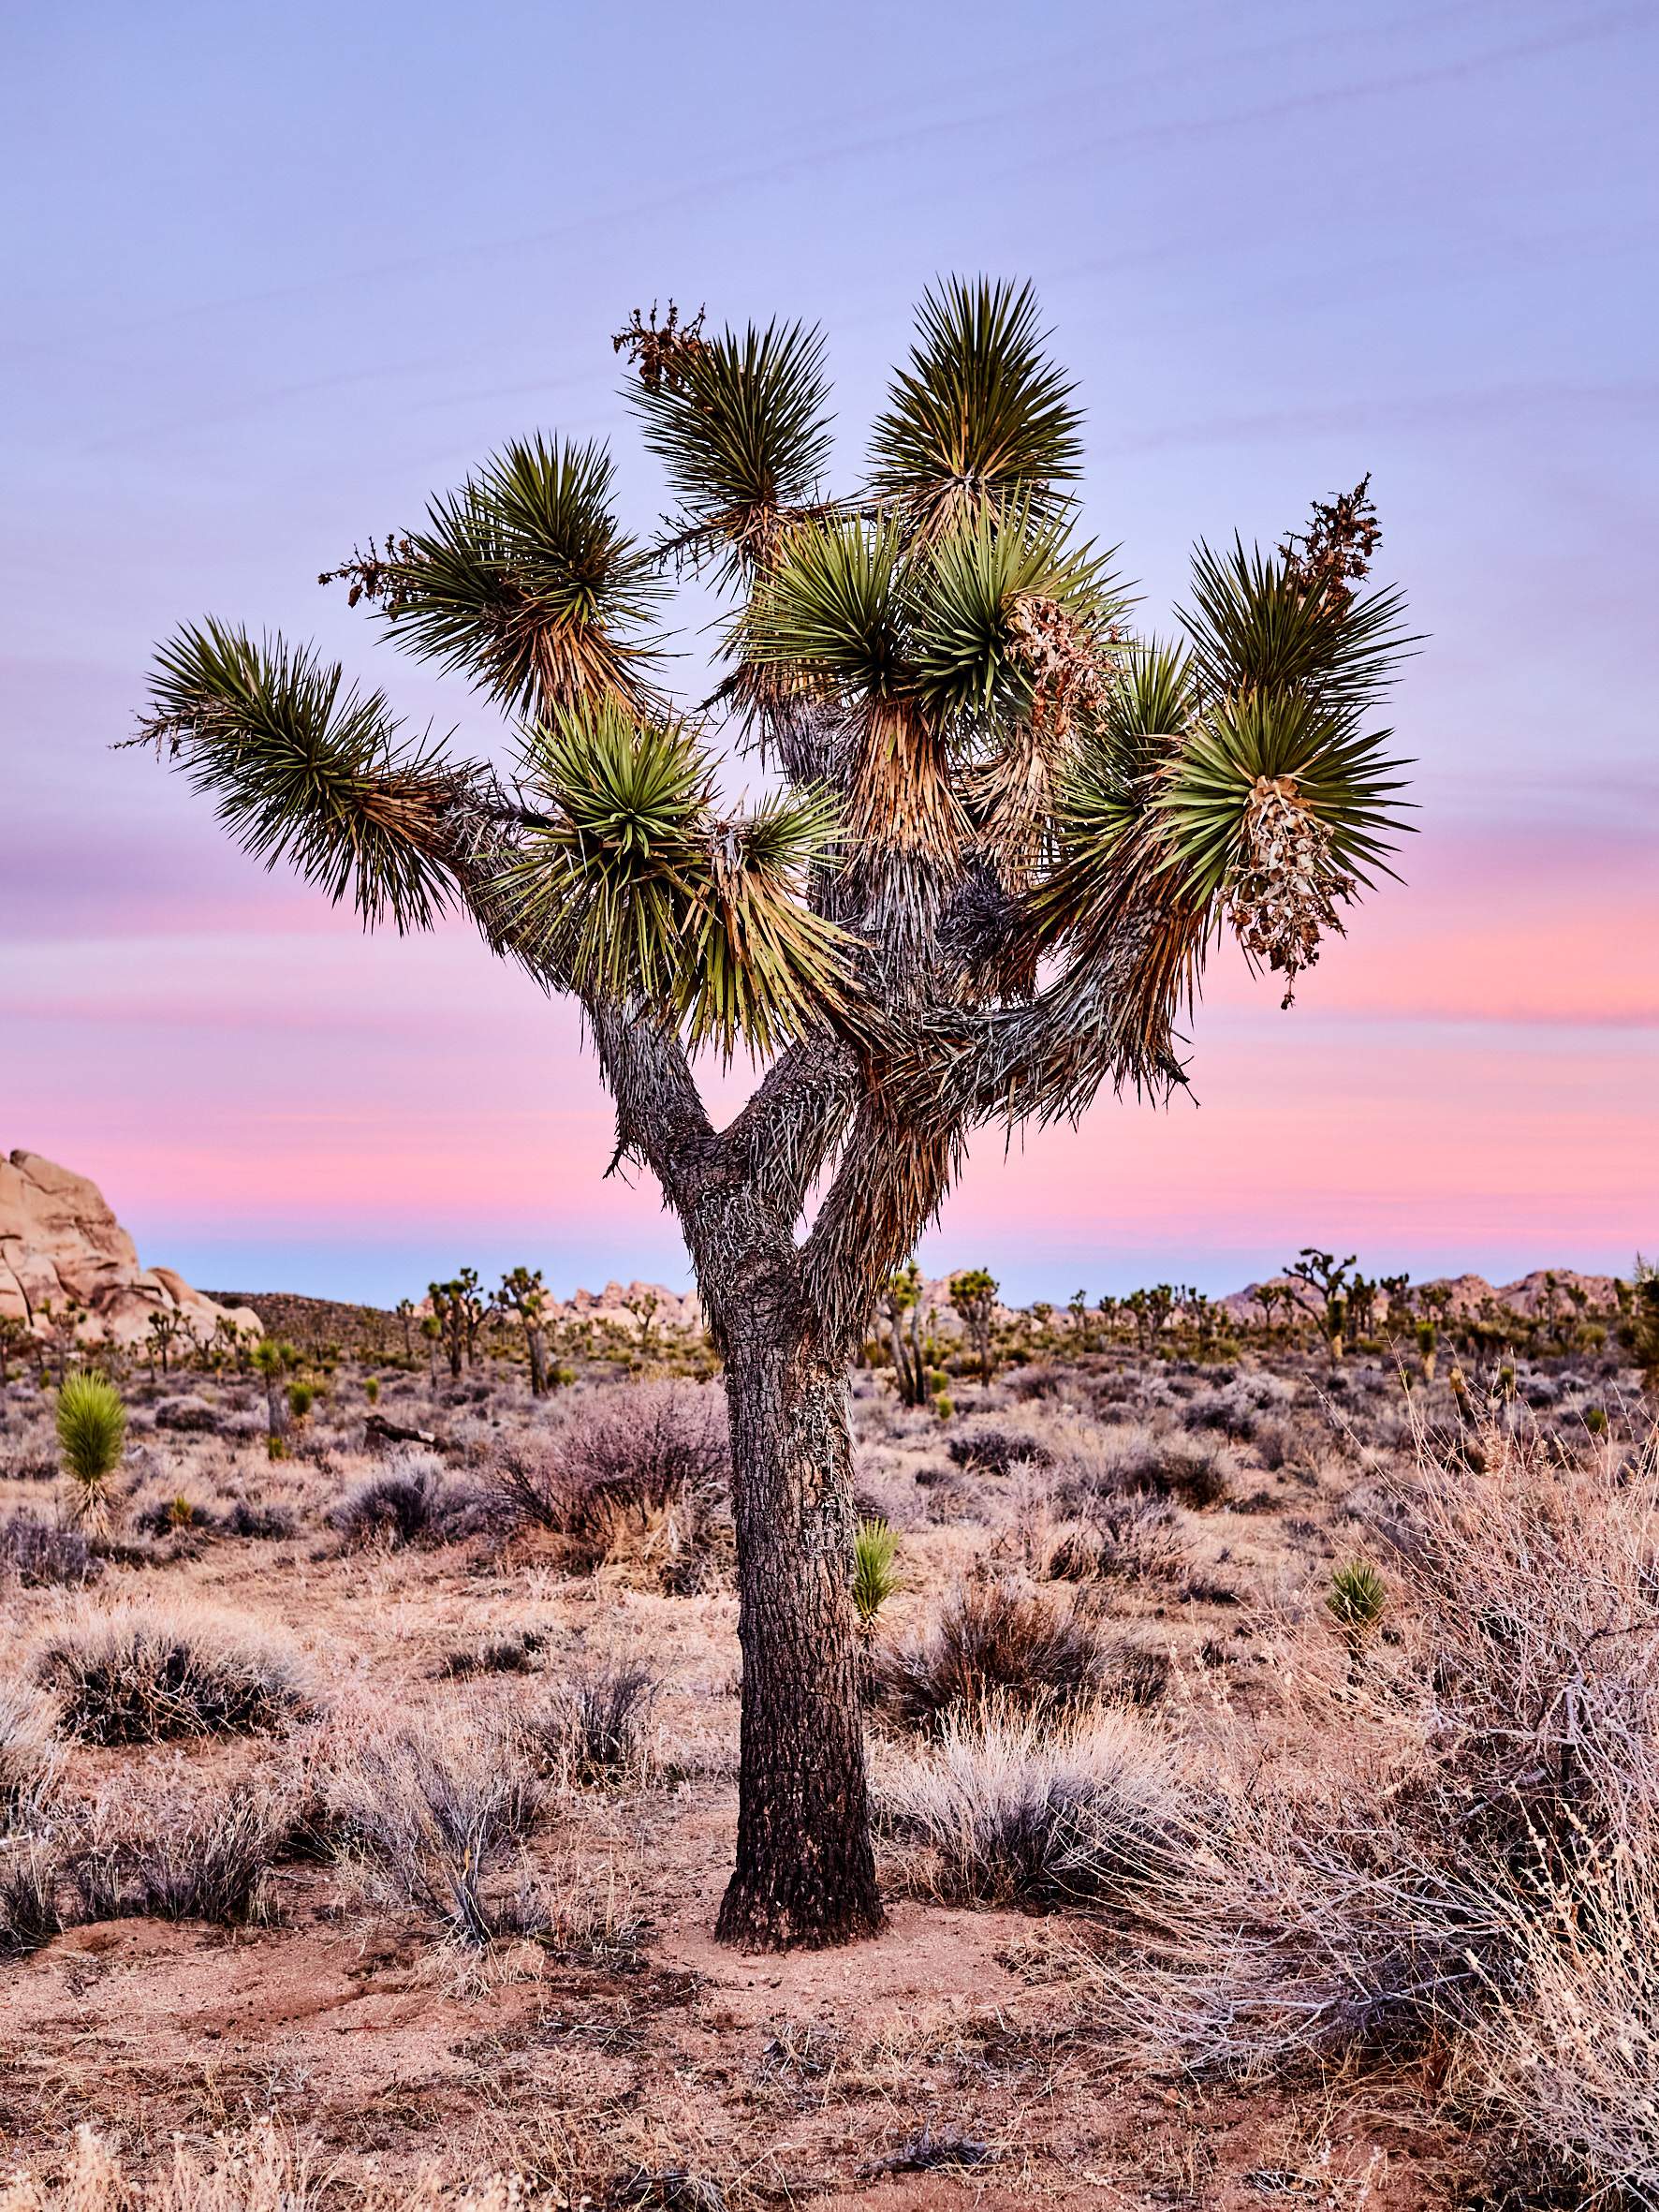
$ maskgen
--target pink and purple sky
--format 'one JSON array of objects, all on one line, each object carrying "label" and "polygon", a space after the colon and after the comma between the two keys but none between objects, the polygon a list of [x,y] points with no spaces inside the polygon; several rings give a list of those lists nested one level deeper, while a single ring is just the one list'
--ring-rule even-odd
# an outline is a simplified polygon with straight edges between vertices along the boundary
[{"label": "pink and purple sky", "polygon": [[91,1173],[153,1258],[210,1285],[390,1300],[459,1265],[539,1264],[559,1290],[617,1274],[685,1281],[684,1254],[650,1186],[604,1182],[610,1116],[567,1008],[547,1004],[459,928],[417,941],[374,938],[236,854],[181,781],[109,745],[128,732],[154,641],[203,612],[316,638],[420,720],[488,745],[494,726],[468,694],[393,657],[316,575],[513,435],[539,427],[613,439],[630,521],[649,530],[666,496],[630,433],[606,334],[653,298],[707,303],[714,318],[802,315],[829,329],[844,485],[919,290],[940,270],[1030,273],[1090,415],[1086,516],[1166,626],[1195,536],[1276,538],[1321,497],[1373,471],[1385,554],[1428,639],[1393,715],[1421,808],[1401,868],[1281,1014],[1276,991],[1222,962],[1194,1026],[1195,1107],[1098,1106],[1080,1129],[983,1143],[922,1258],[931,1268],[986,1261],[1020,1298],[1177,1276],[1226,1290],[1314,1241],[1419,1276],[1470,1266],[1500,1279],[1546,1261],[1617,1271],[1659,1240],[1659,761],[1652,717],[1659,493],[1657,7],[1544,0],[1439,5],[866,5],[811,11],[749,4],[249,8],[82,4],[10,13],[0,96],[7,315],[0,353],[6,622],[0,635],[0,1136]]}]

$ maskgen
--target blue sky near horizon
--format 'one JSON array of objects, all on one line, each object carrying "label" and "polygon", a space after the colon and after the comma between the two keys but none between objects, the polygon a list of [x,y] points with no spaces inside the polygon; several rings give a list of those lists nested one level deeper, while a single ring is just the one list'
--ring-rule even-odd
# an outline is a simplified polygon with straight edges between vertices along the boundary
[{"label": "blue sky near horizon", "polygon": [[7,9],[0,152],[0,463],[7,516],[0,690],[0,1149],[26,1143],[97,1178],[150,1255],[207,1282],[388,1298],[462,1261],[539,1263],[561,1288],[617,1274],[683,1279],[683,1255],[650,1188],[602,1182],[610,1121],[573,1025],[464,936],[374,941],[235,853],[183,783],[106,745],[127,732],[154,640],[202,612],[315,638],[408,714],[487,745],[500,730],[464,689],[392,656],[316,576],[510,436],[539,427],[611,440],[629,524],[649,530],[666,500],[631,432],[608,337],[633,306],[674,296],[722,319],[804,316],[828,329],[844,486],[923,286],[948,269],[1031,274],[1088,414],[1085,517],[1167,627],[1195,538],[1276,537],[1367,468],[1424,646],[1396,701],[1421,815],[1402,872],[1306,981],[1294,1013],[1224,963],[1194,1028],[1197,1111],[1100,1105],[1079,1131],[980,1144],[925,1259],[986,1261],[1022,1297],[1172,1275],[1226,1290],[1312,1239],[1415,1272],[1621,1265],[1659,1233],[1659,762],[1652,728],[1656,499],[1659,4],[1250,5],[771,7],[213,8],[153,0],[143,8]]}]

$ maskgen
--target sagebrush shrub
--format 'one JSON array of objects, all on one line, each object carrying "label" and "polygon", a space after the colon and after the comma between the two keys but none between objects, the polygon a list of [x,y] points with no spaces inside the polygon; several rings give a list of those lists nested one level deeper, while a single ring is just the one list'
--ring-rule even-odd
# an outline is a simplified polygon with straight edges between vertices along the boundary
[{"label": "sagebrush shrub", "polygon": [[456,1480],[429,1461],[414,1458],[370,1476],[348,1490],[329,1511],[329,1523],[348,1548],[379,1542],[391,1546],[462,1541],[478,1531],[488,1518],[480,1492],[471,1483]]},{"label": "sagebrush shrub", "polygon": [[604,1390],[572,1407],[546,1438],[507,1445],[495,1455],[487,1479],[520,1517],[558,1532],[580,1535],[605,1531],[618,1512],[641,1514],[724,1489],[729,1478],[729,1446],[725,1395],[717,1385],[668,1381]]},{"label": "sagebrush shrub", "polygon": [[660,1679],[642,1664],[611,1660],[569,1674],[545,1704],[523,1717],[522,1724],[541,1771],[561,1779],[585,1782],[615,1780],[643,1768],[647,1753],[645,1729],[661,1688]]},{"label": "sagebrush shrub", "polygon": [[235,1619],[187,1607],[171,1610],[134,1605],[105,1613],[84,1612],[47,1632],[34,1650],[32,1679],[56,1700],[62,1729],[95,1744],[142,1743],[167,1738],[245,1733],[277,1727],[299,1713],[307,1698],[299,1654],[285,1638]]},{"label": "sagebrush shrub", "polygon": [[996,1698],[1012,1704],[1061,1708],[1088,1702],[1097,1693],[1105,1674],[1106,1654],[1099,1630],[1077,1610],[1061,1610],[1039,1596],[1005,1582],[964,1585],[947,1605],[931,1633],[902,1646],[877,1649],[873,1665],[873,1693],[902,1725],[918,1729],[937,1724],[950,1711]]},{"label": "sagebrush shrub", "polygon": [[948,1456],[956,1466],[1005,1478],[1020,1462],[1039,1468],[1050,1466],[1054,1455],[1046,1444],[1029,1433],[983,1428],[951,1439],[947,1446]]}]

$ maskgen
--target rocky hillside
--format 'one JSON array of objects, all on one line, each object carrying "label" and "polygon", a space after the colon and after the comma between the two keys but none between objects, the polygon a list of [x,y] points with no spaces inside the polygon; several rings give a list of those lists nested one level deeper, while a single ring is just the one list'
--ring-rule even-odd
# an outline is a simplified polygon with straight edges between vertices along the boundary
[{"label": "rocky hillside", "polygon": [[192,1287],[171,1268],[142,1268],[133,1241],[92,1182],[26,1149],[0,1158],[0,1320],[20,1322],[33,1335],[44,1335],[74,1312],[78,1339],[130,1345],[142,1342],[156,1313],[175,1313],[205,1341],[223,1317],[257,1331],[262,1327],[258,1314],[246,1307],[228,1308]]}]

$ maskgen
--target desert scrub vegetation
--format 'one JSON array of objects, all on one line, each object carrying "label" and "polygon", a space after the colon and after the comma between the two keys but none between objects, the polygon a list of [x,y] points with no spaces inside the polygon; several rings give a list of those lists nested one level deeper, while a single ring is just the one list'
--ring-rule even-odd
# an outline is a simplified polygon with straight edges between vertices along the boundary
[{"label": "desert scrub vegetation", "polygon": [[54,1700],[60,1730],[95,1745],[141,1744],[169,1738],[241,1733],[279,1728],[298,1716],[308,1701],[307,1678],[296,1647],[284,1635],[202,1607],[133,1604],[99,1611],[88,1606],[69,1613],[41,1635],[29,1659],[29,1677]]},{"label": "desert scrub vegetation", "polygon": [[525,1710],[517,1721],[539,1774],[564,1784],[616,1784],[643,1777],[650,1764],[649,1723],[662,1689],[661,1678],[644,1664],[611,1659],[571,1669],[544,1701]]},{"label": "desert scrub vegetation", "polygon": [[395,1906],[415,1908],[454,1939],[481,1949],[501,1934],[528,1932],[523,1887],[505,1897],[498,1883],[506,1866],[521,1863],[521,1846],[543,1808],[548,1787],[534,1738],[508,1708],[478,1712],[439,1711],[396,1726],[383,1714],[360,1726],[336,1720],[319,1765],[318,1785],[339,1852],[358,1865],[372,1894]]},{"label": "desert scrub vegetation", "polygon": [[571,1565],[583,1570],[614,1558],[635,1561],[669,1593],[689,1595],[716,1582],[732,1562],[729,1514],[730,1455],[725,1394],[718,1387],[678,1379],[598,1389],[564,1406],[550,1427],[502,1445],[486,1462],[481,1478],[508,1514],[566,1539]]},{"label": "desert scrub vegetation", "polygon": [[[1263,1766],[1263,1737],[1217,1739],[1207,1794],[1193,1800],[1163,1880],[1142,1896],[1143,1948],[1101,1968],[1104,2008],[1131,2049],[1201,2074],[1279,2072],[1310,2062],[1437,2053],[1450,2088],[1471,2113],[1520,2131],[1555,2177],[1646,2205],[1659,2200],[1659,1909],[1651,1871],[1659,1844],[1659,1467],[1651,1439],[1634,1460],[1613,1450],[1588,1465],[1565,1466],[1526,1427],[1489,1427],[1476,1454],[1427,1454],[1395,1502],[1387,1611],[1399,1641],[1354,1640],[1354,1606],[1344,1600],[1285,1644],[1273,1676],[1284,1700],[1277,1753]],[[1357,1595],[1362,1615],[1374,1615],[1376,1591],[1368,1576]]]},{"label": "desert scrub vegetation", "polygon": [[433,1454],[404,1453],[399,1462],[357,1482],[328,1510],[328,1523],[347,1549],[376,1543],[393,1547],[412,1544],[458,1542],[480,1532],[492,1520],[487,1494],[475,1482],[449,1475]]},{"label": "desert scrub vegetation", "polygon": [[103,1560],[94,1552],[83,1528],[44,1521],[21,1508],[0,1522],[0,1578],[12,1578],[24,1588],[82,1585],[95,1580],[103,1572]]},{"label": "desert scrub vegetation", "polygon": [[1048,1906],[1087,1902],[1099,1911],[1132,1904],[1147,1882],[1166,1877],[1169,1842],[1182,1834],[1190,1813],[1182,1757],[1172,1739],[1141,1716],[1119,1706],[1100,1704],[1058,1715],[996,1696],[945,1712],[932,1738],[878,1770],[877,1806],[882,1830],[915,1854],[900,1874],[905,1885],[947,1901]]},{"label": "desert scrub vegetation", "polygon": [[873,1656],[872,1691],[878,1707],[901,1728],[922,1729],[937,1726],[953,1711],[997,1698],[1008,1704],[1061,1709],[1088,1703],[1099,1693],[1108,1669],[1107,1650],[1099,1628],[1074,1604],[1067,1607],[1006,1579],[965,1584],[949,1598],[932,1630],[904,1643],[878,1646]]},{"label": "desert scrub vegetation", "polygon": [[52,1794],[61,1763],[61,1749],[55,1733],[53,1709],[42,1695],[21,1683],[0,1683],[0,1837],[32,1828]]}]

